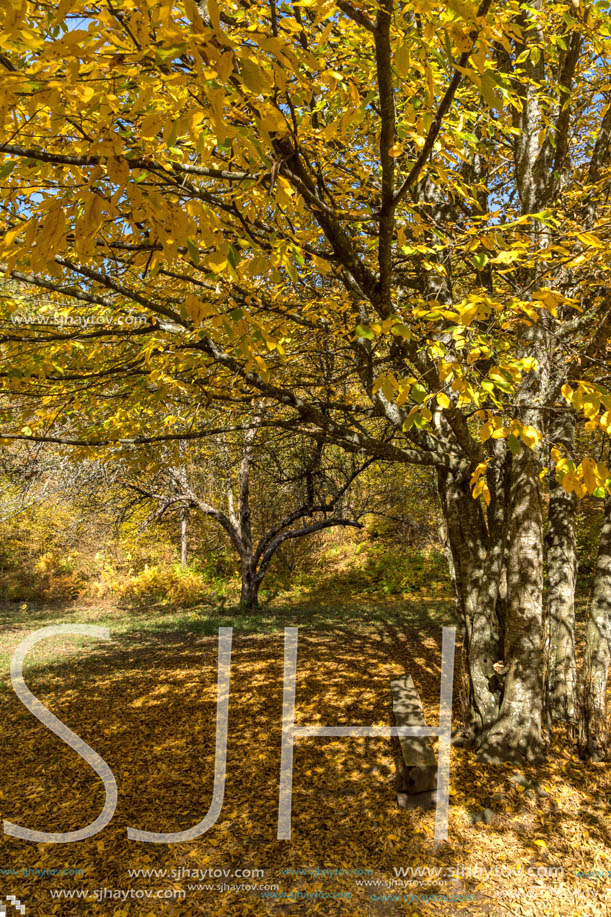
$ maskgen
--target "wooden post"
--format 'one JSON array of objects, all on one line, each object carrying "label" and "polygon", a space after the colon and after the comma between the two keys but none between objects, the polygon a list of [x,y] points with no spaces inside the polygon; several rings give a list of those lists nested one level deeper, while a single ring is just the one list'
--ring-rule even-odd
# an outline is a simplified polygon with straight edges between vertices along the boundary
[{"label": "wooden post", "polygon": [[[430,736],[399,736],[401,754],[397,761],[397,780],[396,784],[398,804],[404,808],[422,807],[429,808],[435,805],[437,782],[437,764]],[[398,727],[426,727],[423,708],[418,692],[410,675],[391,681],[394,719]]]}]

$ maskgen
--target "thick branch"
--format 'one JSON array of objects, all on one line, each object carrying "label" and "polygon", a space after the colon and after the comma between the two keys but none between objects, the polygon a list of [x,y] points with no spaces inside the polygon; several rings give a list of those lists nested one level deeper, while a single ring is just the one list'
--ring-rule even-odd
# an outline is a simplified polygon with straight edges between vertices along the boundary
[{"label": "thick branch", "polygon": [[313,500],[300,506],[281,521],[270,528],[259,540],[255,554],[255,562],[258,563],[260,557],[265,553],[268,546],[276,539],[277,535],[300,519],[319,513],[327,513],[335,510],[338,504],[356,478],[375,460],[370,458],[352,472],[344,484],[333,497],[325,502],[320,501],[314,502]]},{"label": "thick branch", "polygon": [[275,552],[284,541],[305,536],[330,527],[341,526],[346,526],[362,528],[362,524],[354,520],[349,520],[337,517],[333,517],[311,524],[300,529],[290,530],[283,532],[274,539],[268,547],[263,556],[257,574],[258,579],[262,579],[265,572]]},{"label": "thick branch", "polygon": [[337,5],[340,10],[347,16],[359,25],[365,28],[374,34],[377,28],[370,18],[363,12],[344,0],[338,0]]},{"label": "thick branch", "polygon": [[376,304],[379,312],[386,317],[391,311],[392,251],[395,206],[394,193],[395,161],[392,151],[396,135],[395,111],[390,38],[390,30],[393,7],[393,0],[385,0],[378,14],[375,32],[376,63],[381,117],[380,146],[380,161],[382,173],[382,198],[380,211],[378,253],[379,276],[378,295]]},{"label": "thick branch", "polygon": [[261,408],[259,404],[251,425],[244,436],[241,459],[238,476],[238,495],[239,503],[238,510],[239,514],[240,534],[242,542],[248,548],[249,554],[252,550],[251,514],[250,503],[250,473],[252,464],[253,446],[256,435],[261,422]]},{"label": "thick branch", "polygon": [[[0,148],[0,153],[10,154],[18,157],[51,164],[84,167],[92,167],[100,164],[100,157],[95,155],[83,156],[55,153],[14,144],[2,144]],[[193,174],[225,181],[236,182],[247,180],[256,181],[262,178],[265,173],[234,172],[174,161],[168,161],[163,163],[174,172],[181,174]],[[149,170],[159,165],[151,159],[138,157],[126,157],[123,158],[130,170],[140,169]]]}]

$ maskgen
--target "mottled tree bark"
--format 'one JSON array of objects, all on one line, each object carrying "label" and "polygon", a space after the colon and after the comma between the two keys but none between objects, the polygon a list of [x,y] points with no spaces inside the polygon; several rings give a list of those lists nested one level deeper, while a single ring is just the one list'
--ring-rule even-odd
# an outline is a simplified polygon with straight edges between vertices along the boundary
[{"label": "mottled tree bark", "polygon": [[250,553],[244,552],[241,557],[241,588],[240,603],[241,607],[248,611],[255,610],[258,606],[258,596],[262,578],[257,575],[256,564],[251,547]]},{"label": "mottled tree bark", "polygon": [[597,564],[586,633],[586,647],[581,691],[582,695],[579,729],[579,744],[582,755],[597,760],[603,759],[608,754],[608,742],[606,732],[606,696],[611,650],[611,497],[606,497],[603,524],[601,531]]},{"label": "mottled tree bark", "polygon": [[482,738],[479,748],[480,756],[489,761],[536,759],[541,754],[542,738],[543,683],[542,672],[543,629],[543,521],[540,494],[539,465],[532,450],[524,447],[512,461],[510,501],[510,526],[508,546],[508,591],[505,633],[505,659],[503,699],[498,719]]},{"label": "mottled tree bark", "polygon": [[456,605],[462,622],[469,683],[466,726],[470,737],[474,739],[495,722],[498,715],[501,697],[499,680],[493,666],[502,656],[502,636],[498,620],[497,603],[499,596],[499,569],[502,562],[504,546],[501,538],[492,538],[479,502],[473,499],[468,481],[457,480],[454,476],[441,473],[439,486],[447,529],[448,542],[451,552]]},{"label": "mottled tree bark", "polygon": [[[547,673],[546,682],[548,713],[552,719],[574,723],[576,716],[576,698],[577,684],[575,646],[575,614],[574,601],[577,561],[575,529],[577,498],[574,493],[569,493],[552,477],[550,483],[548,526],[546,539],[548,583],[547,601],[546,644]],[[573,447],[575,422],[572,412],[564,411],[553,418],[550,428],[550,440],[563,445],[570,453]]]},{"label": "mottled tree bark", "polygon": [[[540,489],[541,449],[518,443],[507,457],[510,480],[507,520],[509,528],[506,554],[507,596],[505,605],[504,636],[503,696],[498,719],[484,734],[479,745],[480,756],[489,761],[532,760],[541,757],[542,747],[544,630],[543,625],[543,516]],[[554,151],[543,130],[545,119],[537,84],[544,76],[544,57],[530,54],[525,69],[528,77],[520,87],[521,105],[512,112],[516,132],[513,147],[516,184],[523,214],[534,214],[544,206],[554,159]],[[544,399],[549,382],[550,354],[547,317],[543,315],[534,323],[524,323],[517,328],[517,353],[524,357],[535,357],[536,363],[523,378],[516,392],[516,418],[523,427],[544,431],[544,416],[539,407]],[[542,43],[540,20],[523,12],[521,20],[524,50]],[[541,269],[538,264],[520,271],[517,276],[525,299],[529,299]],[[533,219],[530,230],[532,251],[544,250],[549,244],[548,231],[544,224]],[[532,8],[542,10],[543,0],[533,0]]]}]

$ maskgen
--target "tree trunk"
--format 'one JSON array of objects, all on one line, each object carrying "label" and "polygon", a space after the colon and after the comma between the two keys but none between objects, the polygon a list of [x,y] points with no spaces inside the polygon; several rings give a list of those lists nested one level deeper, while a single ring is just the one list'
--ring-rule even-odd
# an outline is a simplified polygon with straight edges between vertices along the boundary
[{"label": "tree trunk", "polygon": [[[577,684],[575,646],[575,619],[574,598],[577,562],[575,528],[576,494],[567,492],[553,477],[550,483],[548,526],[546,542],[547,551],[548,588],[546,639],[547,674],[546,683],[548,712],[552,719],[574,723],[576,716],[576,694]],[[560,442],[571,450],[574,436],[574,419],[572,413],[564,412],[553,425],[550,435],[552,441]]]},{"label": "tree trunk", "polygon": [[603,524],[600,537],[599,550],[586,634],[586,645],[582,687],[582,699],[579,728],[579,743],[581,755],[597,760],[605,758],[607,753],[606,716],[606,695],[611,649],[611,497],[606,497]]},{"label": "tree trunk", "polygon": [[241,590],[240,605],[244,610],[251,611],[258,608],[258,594],[262,578],[258,576],[253,561],[252,557],[242,558],[241,567]]},{"label": "tree trunk", "polygon": [[258,592],[261,580],[257,575],[257,566],[254,556],[251,523],[250,488],[250,476],[253,458],[253,445],[260,425],[262,414],[262,409],[259,403],[250,426],[244,437],[238,480],[239,505],[238,509],[239,521],[239,536],[241,567],[241,591],[240,606],[246,610],[252,610],[258,608]]},{"label": "tree trunk", "polygon": [[187,521],[188,513],[187,507],[183,507],[181,514],[180,527],[181,569],[186,569],[188,561]]},{"label": "tree trunk", "polygon": [[453,581],[457,607],[462,620],[469,686],[468,691],[466,725],[470,737],[474,739],[497,720],[500,702],[500,683],[493,664],[502,657],[502,644],[497,612],[498,587],[499,579],[497,564],[502,562],[503,552],[502,545],[491,540],[480,505],[471,495],[469,481],[458,481],[450,474],[440,473],[439,487],[447,530],[448,543],[452,554]]},{"label": "tree trunk", "polygon": [[510,501],[510,527],[508,547],[508,593],[505,628],[505,683],[499,718],[483,737],[479,750],[481,757],[490,761],[537,759],[541,753],[542,741],[543,679],[542,667],[543,653],[543,524],[539,482],[539,466],[533,451],[524,447],[512,461]]}]

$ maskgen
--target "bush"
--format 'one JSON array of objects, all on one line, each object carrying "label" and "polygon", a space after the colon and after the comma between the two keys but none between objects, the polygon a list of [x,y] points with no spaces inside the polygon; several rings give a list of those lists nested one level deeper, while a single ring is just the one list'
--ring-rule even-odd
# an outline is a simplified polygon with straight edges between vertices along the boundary
[{"label": "bush", "polygon": [[87,578],[79,567],[78,558],[72,554],[61,554],[57,551],[47,550],[34,559],[16,539],[11,548],[11,561],[0,573],[0,587],[8,601],[32,601],[49,602],[72,601],[79,597],[87,588]]},{"label": "bush", "polygon": [[368,556],[362,571],[374,590],[379,590],[388,595],[405,595],[426,591],[444,592],[449,586],[449,581],[446,563],[443,553],[434,547],[419,551],[385,550]]},{"label": "bush", "polygon": [[182,607],[191,607],[213,601],[215,596],[215,591],[202,573],[192,568],[182,569],[178,564],[168,567],[157,565],[146,565],[143,571],[133,576],[124,577],[115,582],[115,588],[118,593],[121,604],[135,606],[143,606],[161,603],[176,605]]}]

